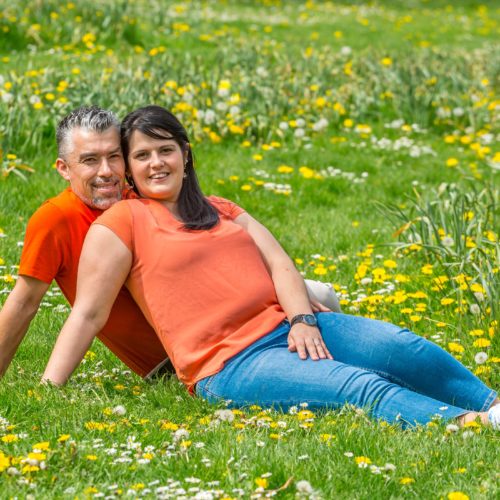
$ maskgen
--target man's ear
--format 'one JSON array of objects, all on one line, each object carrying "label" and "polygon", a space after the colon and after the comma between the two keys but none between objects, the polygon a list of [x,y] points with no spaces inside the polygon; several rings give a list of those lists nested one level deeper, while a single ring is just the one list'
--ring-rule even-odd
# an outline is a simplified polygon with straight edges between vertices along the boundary
[{"label": "man's ear", "polygon": [[55,165],[56,169],[58,172],[65,180],[70,181],[69,170],[69,168],[66,162],[61,158],[57,158],[56,161]]}]

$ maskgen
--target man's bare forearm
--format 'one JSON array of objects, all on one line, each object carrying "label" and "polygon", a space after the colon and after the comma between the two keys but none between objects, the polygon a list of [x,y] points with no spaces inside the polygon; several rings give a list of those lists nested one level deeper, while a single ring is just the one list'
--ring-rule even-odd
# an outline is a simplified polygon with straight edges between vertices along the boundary
[{"label": "man's bare forearm", "polygon": [[24,277],[20,277],[15,287],[7,299],[4,305],[0,311],[0,377],[2,377],[8,368],[13,358],[29,327],[31,321],[36,314],[41,300],[47,289],[48,285],[36,279]]}]

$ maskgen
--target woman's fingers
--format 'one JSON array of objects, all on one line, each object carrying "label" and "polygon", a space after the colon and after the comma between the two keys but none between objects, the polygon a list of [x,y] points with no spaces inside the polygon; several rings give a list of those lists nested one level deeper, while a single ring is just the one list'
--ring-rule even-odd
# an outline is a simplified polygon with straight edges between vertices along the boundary
[{"label": "woman's fingers", "polygon": [[300,325],[300,329],[291,329],[288,339],[289,349],[290,352],[297,352],[300,358],[304,360],[309,356],[314,360],[327,359],[333,359],[333,357],[326,346],[318,329]]}]

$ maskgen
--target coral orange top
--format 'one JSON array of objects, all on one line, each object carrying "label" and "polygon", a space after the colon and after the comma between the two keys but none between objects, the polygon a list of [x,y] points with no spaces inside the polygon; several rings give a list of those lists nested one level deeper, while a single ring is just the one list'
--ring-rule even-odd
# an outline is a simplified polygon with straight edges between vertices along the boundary
[{"label": "coral orange top", "polygon": [[[48,200],[33,214],[28,223],[18,274],[35,278],[49,284],[55,279],[71,306],[75,301],[78,265],[83,243],[91,224],[103,212],[87,206],[68,188],[57,196]],[[167,355],[156,335],[131,297],[129,292],[123,287],[113,307],[108,321],[98,337],[110,350],[135,372],[142,376],[146,375],[166,359]]]},{"label": "coral orange top", "polygon": [[213,196],[207,199],[219,212],[221,222],[209,230],[186,230],[164,205],[154,200],[141,199],[120,201],[95,221],[113,231],[132,252],[133,260],[126,286],[161,340],[176,370],[178,377],[192,390],[196,382],[221,370],[225,362],[274,328],[286,317],[278,302],[272,280],[259,251],[251,236],[232,220],[245,211],[232,202]]}]

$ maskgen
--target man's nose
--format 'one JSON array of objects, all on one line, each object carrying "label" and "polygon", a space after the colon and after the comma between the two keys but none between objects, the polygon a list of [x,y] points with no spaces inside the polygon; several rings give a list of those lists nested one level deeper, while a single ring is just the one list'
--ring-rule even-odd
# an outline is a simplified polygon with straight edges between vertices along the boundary
[{"label": "man's nose", "polygon": [[112,170],[109,162],[107,158],[102,158],[99,167],[98,175],[102,177],[109,177],[113,175],[113,171]]}]

